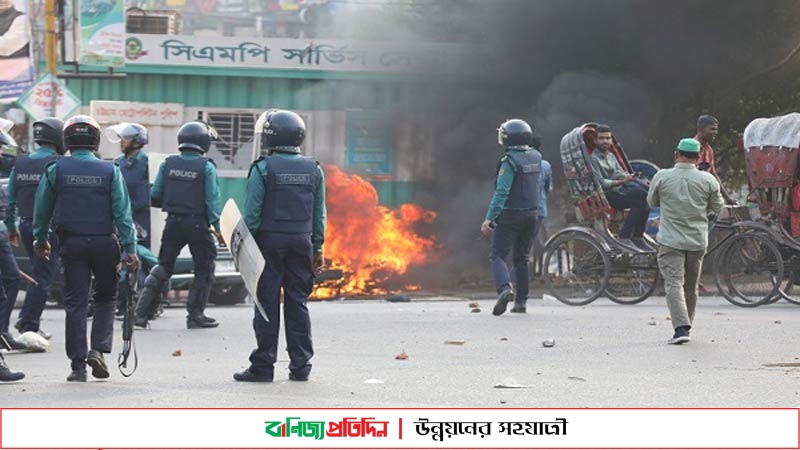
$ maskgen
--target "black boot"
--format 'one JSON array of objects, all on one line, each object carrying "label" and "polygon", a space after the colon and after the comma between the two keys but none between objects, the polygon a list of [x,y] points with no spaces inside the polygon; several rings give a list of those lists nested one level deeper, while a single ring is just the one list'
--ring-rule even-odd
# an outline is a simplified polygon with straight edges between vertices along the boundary
[{"label": "black boot", "polygon": [[[215,319],[205,315],[204,311],[207,304],[212,280],[206,279],[205,283],[197,280],[190,290],[187,305],[188,314],[187,319],[187,328],[213,328],[219,325]],[[197,277],[201,279],[202,277]]]},{"label": "black boot", "polygon": [[104,379],[109,377],[109,373],[108,368],[104,360],[103,354],[99,351],[95,350],[90,350],[87,357],[87,363],[92,369],[92,376],[99,379]]},{"label": "black boot", "polygon": [[201,321],[207,323],[217,323],[216,319],[213,318],[205,315],[204,312],[202,312],[198,314],[193,314],[192,317],[196,320]]},{"label": "black boot", "polygon": [[4,357],[0,353],[0,382],[7,382],[22,380],[25,376],[25,374],[21,372],[14,372],[10,370],[5,361]]},{"label": "black boot", "polygon": [[0,334],[0,347],[9,351],[16,350],[25,350],[27,347],[23,344],[15,339],[10,333],[6,332]]},{"label": "black boot", "polygon": [[214,328],[220,324],[213,319],[204,315],[203,313],[190,313],[187,317],[187,329],[210,328]]}]

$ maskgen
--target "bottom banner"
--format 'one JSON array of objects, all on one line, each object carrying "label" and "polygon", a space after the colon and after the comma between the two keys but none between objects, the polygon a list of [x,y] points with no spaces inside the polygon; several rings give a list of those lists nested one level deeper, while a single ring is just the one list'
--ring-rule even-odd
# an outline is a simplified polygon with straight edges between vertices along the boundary
[{"label": "bottom banner", "polygon": [[[114,409],[0,409],[0,449],[130,449],[293,448],[419,448],[636,449],[800,449],[800,410],[790,408],[756,409],[446,409]],[[120,423],[134,430],[159,430],[155,432],[139,433],[121,432]]]}]

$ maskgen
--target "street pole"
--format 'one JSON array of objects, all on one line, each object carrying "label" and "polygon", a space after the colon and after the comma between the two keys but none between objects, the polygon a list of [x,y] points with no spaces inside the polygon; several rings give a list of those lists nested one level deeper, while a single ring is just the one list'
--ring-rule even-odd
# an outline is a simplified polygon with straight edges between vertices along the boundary
[{"label": "street pole", "polygon": [[[52,76],[52,80],[55,81],[57,75],[56,52],[57,37],[56,24],[56,0],[45,0],[45,42],[46,70]],[[56,82],[51,82],[51,91],[50,116],[55,116],[57,96],[56,87]]]}]

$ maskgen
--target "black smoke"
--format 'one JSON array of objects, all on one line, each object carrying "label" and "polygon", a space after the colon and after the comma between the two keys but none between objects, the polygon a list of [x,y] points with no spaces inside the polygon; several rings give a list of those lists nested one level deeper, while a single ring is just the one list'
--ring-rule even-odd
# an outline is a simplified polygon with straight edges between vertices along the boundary
[{"label": "black smoke", "polygon": [[[662,165],[670,164],[672,147],[679,138],[694,134],[693,124],[699,114],[711,111],[724,123],[737,107],[730,94],[742,90],[742,81],[784,57],[800,40],[800,7],[795,0],[705,0],[646,1],[634,0],[477,0],[405,2],[386,0],[379,15],[388,40],[408,40],[410,48],[419,40],[480,44],[492,58],[472,61],[446,77],[437,75],[423,81],[417,95],[406,98],[404,108],[428,117],[435,130],[433,179],[420,180],[415,200],[440,213],[435,229],[446,255],[437,272],[425,271],[430,280],[455,284],[487,276],[488,243],[477,234],[492,194],[495,165],[502,152],[496,142],[496,127],[511,117],[526,119],[543,138],[543,155],[552,162],[558,191],[550,201],[551,222],[559,226],[571,204],[563,189],[558,152],[559,138],[583,122],[596,121],[610,124],[631,158],[646,158]],[[783,73],[784,78],[796,77],[796,73]]]}]

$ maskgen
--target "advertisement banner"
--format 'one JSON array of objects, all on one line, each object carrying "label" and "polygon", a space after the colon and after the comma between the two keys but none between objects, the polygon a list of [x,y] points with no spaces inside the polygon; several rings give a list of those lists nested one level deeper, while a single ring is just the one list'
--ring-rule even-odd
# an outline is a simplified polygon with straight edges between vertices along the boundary
[{"label": "advertisement banner", "polygon": [[10,102],[14,101],[33,84],[35,70],[31,55],[30,32],[28,8],[29,4],[27,0],[0,1],[0,103]]},{"label": "advertisement banner", "polygon": [[81,44],[80,49],[80,63],[83,64],[110,67],[123,67],[125,63],[125,17],[123,0],[82,0],[80,11]]}]

